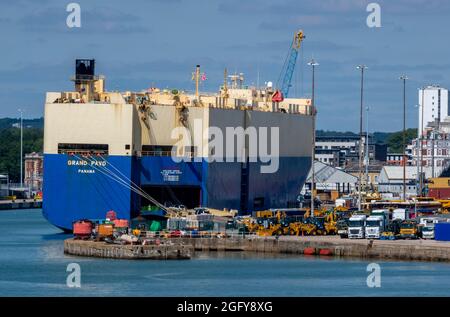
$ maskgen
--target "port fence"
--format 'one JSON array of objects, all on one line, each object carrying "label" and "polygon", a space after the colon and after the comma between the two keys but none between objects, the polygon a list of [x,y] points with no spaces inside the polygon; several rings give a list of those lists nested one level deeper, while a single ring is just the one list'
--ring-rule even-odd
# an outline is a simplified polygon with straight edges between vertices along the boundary
[{"label": "port fence", "polygon": [[228,231],[203,231],[178,233],[162,231],[142,231],[141,229],[139,236],[142,238],[167,238],[174,239],[178,238],[182,239],[186,238],[205,239],[246,239],[256,237],[256,233],[247,233]]}]

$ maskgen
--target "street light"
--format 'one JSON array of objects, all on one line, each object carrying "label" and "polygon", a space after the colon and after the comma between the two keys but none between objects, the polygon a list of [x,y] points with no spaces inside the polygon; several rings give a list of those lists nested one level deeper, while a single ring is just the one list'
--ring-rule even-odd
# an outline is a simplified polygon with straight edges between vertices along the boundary
[{"label": "street light", "polygon": [[421,112],[420,117],[421,115],[420,126],[420,175],[420,182],[419,186],[420,190],[419,194],[422,196],[423,190],[423,131],[424,111],[424,99],[425,87],[422,87],[421,90],[422,91],[421,96],[421,101],[420,108]]},{"label": "street light", "polygon": [[365,157],[366,169],[365,167],[366,173],[366,187],[368,191],[369,185],[369,106],[367,106],[366,109],[366,153]]},{"label": "street light", "polygon": [[364,70],[368,68],[366,65],[361,64],[356,67],[361,71],[361,76],[360,97],[360,124],[359,145],[359,177],[358,204],[358,210],[361,210],[361,204],[362,196],[361,198],[362,172],[362,154],[363,150],[362,150],[363,120],[363,100]]},{"label": "street light", "polygon": [[315,67],[320,65],[315,61],[313,57],[309,63],[308,61],[308,65],[312,67],[312,96],[311,105],[313,118],[312,131],[312,144],[311,167],[311,209],[310,216],[314,218],[314,195],[315,173],[314,163],[315,159],[315,118],[316,114],[315,107]]},{"label": "street light", "polygon": [[[416,153],[415,158],[416,156],[416,168],[417,170],[416,175],[417,173],[416,180],[416,195],[419,196],[419,184],[420,180],[419,161],[419,142],[421,142],[420,139],[420,128],[418,123],[418,131],[417,140],[415,148]],[[417,115],[419,119],[420,117],[420,105],[416,105],[413,107],[417,108]]]},{"label": "street light", "polygon": [[21,190],[23,187],[23,112],[25,112],[21,109],[17,109],[20,113],[20,178]]},{"label": "street light", "polygon": [[410,79],[405,75],[401,75],[399,79],[403,81],[403,200],[406,201],[406,80]]}]

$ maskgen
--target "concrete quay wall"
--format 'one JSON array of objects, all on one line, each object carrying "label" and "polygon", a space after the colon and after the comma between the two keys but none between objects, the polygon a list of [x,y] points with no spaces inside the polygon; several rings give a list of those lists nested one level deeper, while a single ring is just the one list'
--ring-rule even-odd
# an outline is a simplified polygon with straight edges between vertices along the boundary
[{"label": "concrete quay wall", "polygon": [[433,261],[450,261],[450,242],[419,240],[397,240],[393,241],[379,240],[364,240],[341,239],[337,236],[318,236],[296,237],[289,236],[273,237],[267,237],[250,236],[243,238],[176,238],[171,240],[180,240],[185,244],[189,244],[193,246],[194,251],[244,251],[277,253],[296,254],[304,254],[304,249],[311,248],[315,249],[315,254],[319,254],[321,250],[329,250],[330,255],[346,257],[373,258],[404,260]]},{"label": "concrete quay wall", "polygon": [[66,239],[64,242],[64,253],[71,255],[90,257],[110,258],[119,259],[151,259],[158,260],[181,259],[190,259],[192,253],[192,249],[191,245],[185,245],[180,243],[180,242],[172,244],[148,245],[124,245],[108,244],[104,242],[88,241],[84,240]]}]

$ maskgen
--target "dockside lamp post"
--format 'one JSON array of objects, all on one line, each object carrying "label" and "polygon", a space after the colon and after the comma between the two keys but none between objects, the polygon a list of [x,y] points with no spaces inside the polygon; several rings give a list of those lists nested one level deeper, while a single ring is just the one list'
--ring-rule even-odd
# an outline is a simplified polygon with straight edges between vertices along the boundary
[{"label": "dockside lamp post", "polygon": [[315,172],[314,164],[315,160],[315,124],[316,117],[315,102],[315,67],[320,65],[312,58],[308,65],[312,67],[312,98],[311,103],[313,119],[312,128],[312,142],[311,165],[311,206],[310,217],[314,217],[314,196]]},{"label": "dockside lamp post", "polygon": [[403,200],[406,201],[406,165],[407,161],[406,156],[406,80],[410,79],[405,75],[401,75],[399,79],[403,81],[403,148],[402,146],[403,152],[403,157],[402,161],[403,167]]},{"label": "dockside lamp post", "polygon": [[366,109],[366,144],[365,163],[365,170],[366,186],[366,190],[368,190],[370,186],[369,183],[370,183],[369,174],[369,160],[370,162],[369,153],[369,106],[367,106]]},{"label": "dockside lamp post", "polygon": [[[420,178],[419,161],[419,157],[420,147],[419,142],[421,142],[420,137],[420,129],[419,124],[418,122],[418,127],[417,132],[418,130],[417,140],[415,148],[416,154],[415,152],[416,166],[416,170],[417,168],[416,175],[417,173],[416,180],[416,196],[419,196],[419,188]],[[417,107],[417,111],[418,119],[420,116],[420,105],[415,105],[416,109]]]},{"label": "dockside lamp post", "polygon": [[420,109],[421,113],[420,115],[421,117],[419,130],[420,134],[420,165],[419,186],[419,195],[422,196],[423,192],[423,146],[424,136],[423,129],[424,129],[423,125],[424,117],[424,100],[425,86],[421,88],[422,93],[421,94],[421,100]]},{"label": "dockside lamp post", "polygon": [[363,131],[363,99],[364,77],[364,70],[368,68],[366,65],[362,64],[357,66],[357,69],[361,71],[361,75],[360,96],[360,122],[359,145],[359,152],[358,159],[359,157],[359,162],[358,193],[358,210],[362,209],[361,205],[362,205],[361,189],[362,183],[362,157],[363,149],[362,145]]},{"label": "dockside lamp post", "polygon": [[20,113],[20,184],[21,190],[23,187],[23,111],[22,109],[18,109],[18,110]]}]

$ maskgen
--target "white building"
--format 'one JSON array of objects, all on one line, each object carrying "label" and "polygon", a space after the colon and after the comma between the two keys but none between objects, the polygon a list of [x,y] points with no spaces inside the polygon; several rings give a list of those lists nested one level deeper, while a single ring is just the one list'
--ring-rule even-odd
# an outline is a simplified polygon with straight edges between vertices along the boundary
[{"label": "white building", "polygon": [[[420,137],[420,130],[424,130],[429,123],[435,123],[438,125],[446,119],[449,114],[448,95],[448,90],[437,85],[432,85],[419,90],[419,125],[418,134]],[[422,115],[423,117],[423,126],[422,123]]]},{"label": "white building", "polygon": [[28,187],[34,192],[40,191],[42,190],[43,176],[43,154],[34,152],[33,153],[25,154],[24,164],[25,166],[24,171],[25,173],[24,184]]},{"label": "white building", "polygon": [[[378,191],[381,193],[392,193],[394,197],[403,198],[403,166],[383,166],[383,167],[378,178]],[[412,196],[417,194],[417,189],[416,187],[418,178],[417,167],[415,166],[406,166],[406,197]],[[431,167],[422,167],[425,178],[429,178],[431,175]]]},{"label": "white building", "polygon": [[[350,193],[355,190],[358,178],[355,176],[340,169],[326,164],[319,161],[315,161],[314,165],[315,181],[315,189],[322,191],[337,191],[340,193]],[[312,171],[310,170],[304,185],[302,192],[306,192],[306,190],[311,188]]]},{"label": "white building", "polygon": [[413,165],[417,167],[417,165],[431,168],[431,173],[430,177],[439,177],[442,172],[450,166],[450,133],[440,132],[433,130],[427,129],[423,137],[421,147],[420,140],[416,139],[412,140],[412,151],[411,156]]}]

